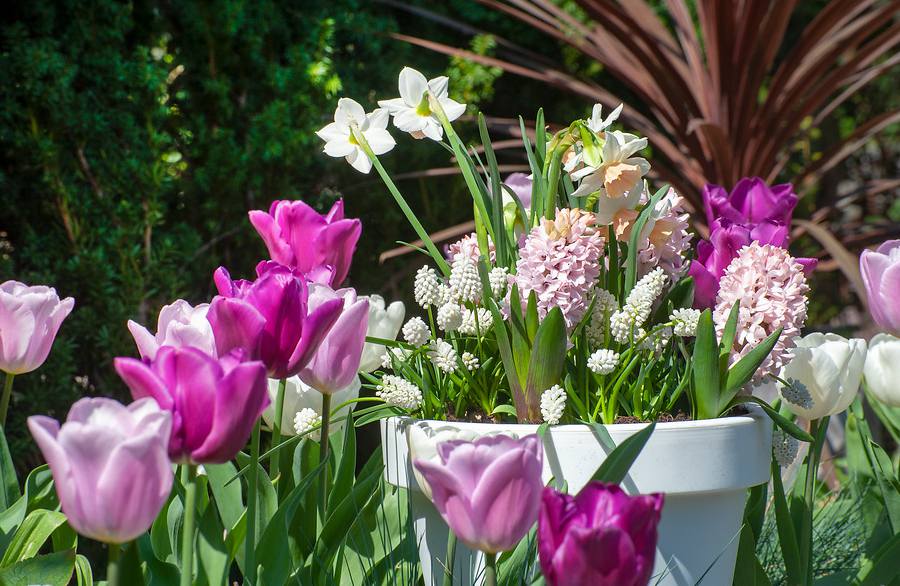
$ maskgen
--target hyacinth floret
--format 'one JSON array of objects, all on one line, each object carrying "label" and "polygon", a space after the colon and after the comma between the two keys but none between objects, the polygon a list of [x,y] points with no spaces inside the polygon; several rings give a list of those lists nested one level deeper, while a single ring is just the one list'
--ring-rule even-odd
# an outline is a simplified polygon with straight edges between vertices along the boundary
[{"label": "hyacinth floret", "polygon": [[[309,434],[310,439],[318,441],[320,437],[320,432],[317,428],[321,426],[322,422],[322,418],[316,410],[311,408],[304,408],[295,414],[293,423],[294,429],[297,435]],[[314,429],[317,431],[312,431]]]},{"label": "hyacinth floret", "polygon": [[407,321],[402,328],[402,333],[405,340],[410,344],[416,347],[419,347],[426,343],[430,336],[430,330],[428,326],[421,317],[416,316]]},{"label": "hyacinth floret", "polygon": [[469,352],[464,352],[461,356],[461,360],[465,368],[469,371],[474,371],[478,369],[480,365],[480,361],[478,357],[473,354]]},{"label": "hyacinth floret", "polygon": [[668,343],[672,336],[673,332],[672,327],[663,327],[653,331],[643,339],[641,346],[643,349],[648,350],[656,354],[660,354]]},{"label": "hyacinth floret", "polygon": [[669,317],[669,321],[673,323],[673,334],[680,337],[695,337],[701,313],[698,309],[688,308],[681,308],[673,310]]},{"label": "hyacinth floret", "polygon": [[457,366],[458,354],[452,345],[439,337],[432,345],[428,355],[434,365],[442,371],[446,373],[450,373],[456,370]]},{"label": "hyacinth floret", "polygon": [[558,385],[555,385],[544,391],[541,396],[540,410],[542,415],[543,421],[551,425],[555,425],[559,423],[563,415],[566,403],[566,393],[564,389]]},{"label": "hyacinth floret", "polygon": [[442,283],[436,272],[432,267],[425,265],[420,268],[417,272],[414,279],[414,298],[417,304],[426,309],[430,306],[440,304]]},{"label": "hyacinth floret", "polygon": [[481,297],[482,288],[478,272],[477,265],[467,258],[460,258],[452,262],[449,283],[450,295],[452,299],[462,302],[477,302]]},{"label": "hyacinth floret", "polygon": [[602,288],[595,289],[594,299],[594,303],[590,319],[585,328],[585,332],[589,343],[592,347],[596,348],[604,346],[607,342],[606,337],[609,321],[612,315],[619,309],[618,302],[612,293]]},{"label": "hyacinth floret", "polygon": [[376,396],[380,398],[388,404],[393,405],[411,411],[416,409],[422,404],[422,395],[418,386],[411,382],[401,377],[393,375],[383,375],[381,384],[376,387]]},{"label": "hyacinth floret", "polygon": [[[447,253],[451,262],[464,258],[469,260],[477,266],[480,258],[481,254],[476,233],[470,233],[459,240],[447,246]],[[488,242],[489,260],[494,264],[496,256],[495,247],[489,236]]]},{"label": "hyacinth floret", "polygon": [[814,401],[811,394],[806,386],[800,381],[790,377],[786,382],[789,384],[780,387],[780,394],[784,400],[805,410],[810,410],[814,405]]},{"label": "hyacinth floret", "polygon": [[438,309],[436,320],[437,326],[442,330],[446,332],[452,332],[458,329],[462,323],[462,309],[458,303],[451,302],[443,305]]},{"label": "hyacinth floret", "polygon": [[719,283],[720,288],[713,316],[717,333],[721,337],[731,310],[736,303],[740,302],[735,340],[731,357],[732,363],[744,356],[771,334],[780,328],[782,332],[772,350],[755,374],[753,381],[758,382],[769,374],[777,374],[792,357],[792,350],[806,320],[808,284],[801,265],[785,249],[772,245],[753,242],[741,249],[726,269]]},{"label": "hyacinth floret", "polygon": [[626,344],[643,337],[644,333],[642,326],[650,316],[655,301],[662,293],[669,278],[661,267],[657,267],[639,280],[629,294],[622,309],[614,313],[610,319],[610,331],[613,337],[617,342]]},{"label": "hyacinth floret", "polygon": [[787,467],[795,461],[799,450],[799,441],[795,438],[787,434],[780,429],[775,429],[773,433],[773,454],[780,467]]},{"label": "hyacinth floret", "polygon": [[493,321],[493,317],[489,309],[481,307],[471,310],[466,310],[463,314],[462,322],[458,330],[458,332],[464,335],[478,335],[479,331],[483,335],[488,329],[492,327]]},{"label": "hyacinth floret", "polygon": [[492,295],[497,299],[501,298],[505,293],[509,279],[508,270],[506,267],[494,267],[489,273],[489,283]]},{"label": "hyacinth floret", "polygon": [[553,307],[559,307],[569,329],[578,323],[589,306],[593,289],[600,273],[601,261],[604,251],[604,239],[595,226],[595,215],[577,208],[557,210],[555,220],[545,219],[529,233],[520,249],[515,278],[522,299],[527,299],[531,291],[536,293],[538,313],[542,319]]},{"label": "hyacinth floret", "polygon": [[588,368],[597,375],[605,375],[614,371],[618,364],[620,359],[619,353],[609,349],[599,349],[589,356],[587,363]]}]

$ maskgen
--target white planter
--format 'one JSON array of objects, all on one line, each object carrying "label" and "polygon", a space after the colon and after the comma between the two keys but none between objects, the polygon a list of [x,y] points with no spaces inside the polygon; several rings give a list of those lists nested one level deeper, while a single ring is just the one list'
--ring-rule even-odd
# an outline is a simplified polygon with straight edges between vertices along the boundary
[{"label": "white planter", "polygon": [[[760,409],[753,407],[748,415],[701,421],[660,423],[621,484],[628,493],[665,492],[665,496],[652,583],[667,586],[694,586],[700,579],[707,586],[731,586],[747,488],[769,481],[772,423]],[[416,420],[409,418],[388,418],[381,422],[386,481],[394,485],[410,489],[411,512],[426,586],[442,585],[448,527],[419,485],[411,462],[410,443],[417,458],[433,456],[435,444],[457,436],[467,439],[500,432],[520,437],[536,432],[538,425],[492,424]],[[544,479],[564,479],[571,494],[581,490],[607,455],[588,425],[565,425],[550,427],[544,441]],[[454,562],[454,582],[461,585],[480,584],[484,557],[459,543]],[[643,428],[644,423],[605,426],[616,445]]]}]

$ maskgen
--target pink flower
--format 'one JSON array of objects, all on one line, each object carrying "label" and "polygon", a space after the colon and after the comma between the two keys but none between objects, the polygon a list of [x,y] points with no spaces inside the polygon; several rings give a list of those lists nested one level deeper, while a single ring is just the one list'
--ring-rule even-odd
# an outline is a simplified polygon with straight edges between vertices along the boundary
[{"label": "pink flower", "polygon": [[457,538],[471,548],[488,553],[495,553],[512,549],[528,532],[537,520],[543,484],[541,479],[542,465],[542,450],[538,435],[531,435],[518,440],[502,435],[480,437],[474,441],[452,440],[437,445],[440,462],[418,459],[413,462],[430,487],[434,504]]},{"label": "pink flower", "polygon": [[[463,237],[458,241],[447,246],[447,255],[451,262],[464,258],[469,260],[477,265],[481,254],[478,244],[476,232],[474,232]],[[495,254],[495,248],[493,242],[488,239],[488,246],[490,263],[492,264],[496,261]]]},{"label": "pink flower", "polygon": [[730,312],[735,303],[740,302],[732,363],[744,356],[767,337],[779,328],[783,329],[778,341],[755,375],[754,380],[759,381],[768,374],[777,374],[786,363],[790,361],[795,342],[805,322],[807,311],[807,294],[809,290],[802,266],[785,250],[778,246],[754,242],[738,250],[737,256],[727,267],[722,278],[713,317],[718,335],[721,337]]},{"label": "pink flower", "polygon": [[520,249],[514,278],[524,302],[533,290],[536,294],[539,317],[543,318],[552,307],[560,307],[568,327],[574,327],[584,314],[590,304],[590,294],[600,274],[601,261],[604,251],[604,239],[596,228],[594,215],[579,209],[562,209],[557,211],[555,220],[543,220],[541,225],[532,229]]},{"label": "pink flower", "polygon": [[900,335],[900,240],[891,240],[883,243],[875,251],[869,250],[863,250],[860,260],[860,268],[866,291],[870,311],[875,322],[883,329],[896,335]]},{"label": "pink flower", "polygon": [[10,280],[0,284],[0,370],[15,375],[31,372],[41,366],[47,358],[61,324],[73,309],[74,299],[70,297],[60,300],[55,289],[44,286],[29,286],[17,281]]},{"label": "pink flower", "polygon": [[325,216],[321,215],[303,201],[276,200],[271,205],[268,213],[258,210],[249,212],[250,221],[265,242],[272,260],[306,274],[323,265],[333,269],[329,285],[338,285],[346,279],[357,243],[361,234],[362,227],[359,219],[345,219],[343,201],[339,199]]},{"label": "pink flower", "polygon": [[207,319],[209,304],[200,304],[194,307],[184,300],[178,299],[171,304],[163,306],[159,314],[156,335],[152,334],[143,326],[131,320],[126,323],[133,337],[142,358],[153,359],[161,345],[180,347],[188,346],[197,348],[213,356],[216,355],[215,339],[211,325]]},{"label": "pink flower", "polygon": [[792,184],[788,183],[769,186],[759,177],[744,177],[736,184],[730,194],[722,186],[707,184],[704,189],[703,198],[707,221],[710,226],[718,219],[724,218],[734,223],[747,224],[758,224],[764,222],[773,222],[787,227],[791,225],[792,213],[799,200],[793,190]]},{"label": "pink flower", "polygon": [[[643,275],[658,266],[671,276],[679,275],[684,267],[684,254],[691,244],[691,236],[688,230],[688,214],[684,212],[683,205],[684,200],[671,187],[666,195],[660,200],[649,216],[641,234],[639,256],[639,275]],[[623,209],[616,213],[613,220],[617,241],[628,242],[631,236],[631,229],[639,214],[637,210]]]}]

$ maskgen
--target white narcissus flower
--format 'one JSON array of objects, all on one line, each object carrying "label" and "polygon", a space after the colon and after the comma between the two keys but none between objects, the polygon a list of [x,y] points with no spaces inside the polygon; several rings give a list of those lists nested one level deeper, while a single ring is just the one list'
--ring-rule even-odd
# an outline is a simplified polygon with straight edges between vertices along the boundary
[{"label": "white narcissus flower", "polygon": [[[282,435],[295,435],[295,416],[305,408],[312,409],[321,417],[323,394],[302,382],[298,376],[287,378],[284,399],[281,430]],[[362,385],[357,375],[349,385],[333,394],[331,402],[332,409],[347,401],[357,399]],[[280,379],[268,379],[268,392],[271,403],[262,414],[263,420],[270,429],[275,421],[275,412],[277,395]],[[346,414],[355,407],[355,402],[338,410],[332,419],[338,418]],[[337,423],[332,427],[331,432],[343,429],[343,421]]]},{"label": "white narcissus flower", "polygon": [[866,385],[871,394],[884,404],[900,408],[900,338],[884,333],[875,335],[870,341],[864,367]]},{"label": "white narcissus flower", "polygon": [[623,109],[623,104],[619,104],[605,119],[602,116],[602,105],[598,103],[593,106],[591,118],[587,120],[587,126],[592,132],[597,133],[603,132],[617,120]]},{"label": "white narcissus flower", "polygon": [[443,135],[442,125],[432,109],[431,98],[439,104],[449,121],[453,121],[464,113],[465,105],[448,98],[448,77],[442,76],[429,80],[420,72],[405,66],[399,76],[399,86],[400,98],[379,101],[379,106],[386,109],[392,115],[395,126],[402,131],[410,133],[414,138],[420,139],[426,137],[439,142]]},{"label": "white narcissus flower", "polygon": [[334,117],[334,121],[315,133],[326,142],[323,152],[332,157],[344,157],[354,168],[363,173],[369,173],[373,165],[354,135],[354,128],[363,136],[375,155],[381,155],[390,151],[396,144],[393,138],[386,129],[389,117],[388,111],[379,108],[368,114],[358,102],[349,98],[340,98]]},{"label": "white narcissus flower", "polygon": [[602,192],[597,202],[597,224],[609,224],[617,212],[624,209],[633,209],[639,204],[643,190],[643,176],[650,171],[650,164],[645,158],[632,156],[647,146],[647,139],[619,131],[607,131],[601,154],[601,161],[592,161],[586,152],[585,157],[586,167],[572,174],[573,180],[580,180],[579,186],[572,195],[577,196],[585,196],[598,191]]},{"label": "white narcissus flower", "polygon": [[791,382],[795,386],[799,383],[809,395],[811,401],[801,402],[787,396],[781,390],[787,408],[797,415],[810,420],[819,419],[842,412],[851,404],[859,388],[866,359],[866,341],[861,339],[847,339],[835,334],[812,333],[796,341],[796,346],[793,350],[793,357],[782,369],[780,378]]},{"label": "white narcissus flower", "polygon": [[[369,310],[367,336],[384,339],[395,340],[403,323],[405,316],[405,305],[400,301],[396,301],[386,306],[385,300],[380,296],[375,294],[360,298],[369,300]],[[380,367],[385,348],[382,344],[366,343],[363,350],[359,369],[364,372],[372,372]]]}]

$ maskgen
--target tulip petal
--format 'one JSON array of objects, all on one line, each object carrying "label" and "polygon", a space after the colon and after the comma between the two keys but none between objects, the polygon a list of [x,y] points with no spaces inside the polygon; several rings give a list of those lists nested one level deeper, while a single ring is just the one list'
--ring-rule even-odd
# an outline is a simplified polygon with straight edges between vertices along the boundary
[{"label": "tulip petal", "polygon": [[174,401],[164,383],[151,369],[148,365],[137,359],[120,357],[114,359],[114,368],[118,374],[129,388],[133,398],[137,400],[146,397],[152,397],[162,409],[170,410],[174,409]]},{"label": "tulip petal", "polygon": [[159,346],[154,335],[149,332],[145,327],[129,319],[127,325],[129,331],[133,337],[141,357],[152,360],[155,356]]},{"label": "tulip petal", "polygon": [[260,210],[253,210],[248,213],[250,221],[262,239],[272,259],[283,264],[290,265],[295,263],[294,255],[288,243],[283,239],[281,231],[273,216]]},{"label": "tulip petal", "polygon": [[335,299],[325,302],[310,313],[303,322],[303,335],[288,362],[288,370],[294,374],[306,366],[340,315],[344,304],[343,299]]},{"label": "tulip petal", "polygon": [[84,518],[84,512],[79,502],[78,487],[75,482],[71,465],[65,452],[58,440],[60,426],[58,421],[46,416],[30,416],[27,421],[28,428],[50,469],[54,479],[54,485],[63,510],[74,527],[78,526],[80,520]]},{"label": "tulip petal", "polygon": [[248,303],[239,299],[217,296],[212,301],[207,317],[211,325],[214,335],[217,355],[223,356],[236,348],[243,349],[248,357],[253,358],[258,355],[260,340],[266,321],[263,315],[254,307]]}]

